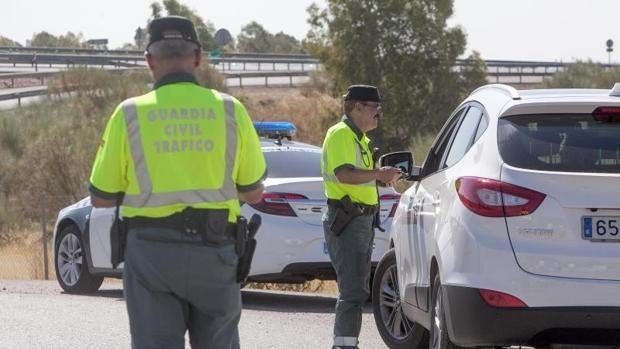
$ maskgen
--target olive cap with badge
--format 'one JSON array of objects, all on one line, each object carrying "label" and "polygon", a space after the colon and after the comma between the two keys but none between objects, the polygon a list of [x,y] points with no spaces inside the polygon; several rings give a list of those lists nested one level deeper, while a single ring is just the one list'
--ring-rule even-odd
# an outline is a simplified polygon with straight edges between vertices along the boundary
[{"label": "olive cap with badge", "polygon": [[153,19],[150,23],[148,28],[149,40],[147,45],[147,49],[152,44],[158,41],[170,39],[179,39],[194,43],[200,48],[201,46],[193,23],[187,18],[179,16],[167,16]]},{"label": "olive cap with badge", "polygon": [[377,87],[369,85],[361,85],[352,85],[348,87],[347,91],[343,97],[345,101],[349,100],[364,101],[381,102],[381,98]]}]

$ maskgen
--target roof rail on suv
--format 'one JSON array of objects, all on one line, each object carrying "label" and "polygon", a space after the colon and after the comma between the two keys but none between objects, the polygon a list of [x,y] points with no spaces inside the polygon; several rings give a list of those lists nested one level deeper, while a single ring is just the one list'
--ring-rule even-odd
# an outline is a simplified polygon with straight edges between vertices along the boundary
[{"label": "roof rail on suv", "polygon": [[489,84],[480,87],[473,91],[472,94],[473,94],[482,90],[489,89],[494,89],[504,93],[508,95],[511,99],[516,100],[522,99],[521,98],[518,91],[513,87],[508,85],[502,84]]},{"label": "roof rail on suv", "polygon": [[616,82],[611,91],[609,95],[612,96],[616,97],[620,97],[620,82]]}]

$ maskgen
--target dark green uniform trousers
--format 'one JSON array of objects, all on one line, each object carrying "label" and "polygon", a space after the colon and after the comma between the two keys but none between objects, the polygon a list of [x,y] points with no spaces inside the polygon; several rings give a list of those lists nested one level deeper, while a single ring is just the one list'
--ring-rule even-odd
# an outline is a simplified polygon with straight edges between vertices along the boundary
[{"label": "dark green uniform trousers", "polygon": [[329,206],[327,212],[323,220],[324,232],[330,258],[337,275],[337,280],[339,291],[339,296],[336,304],[334,332],[334,347],[343,348],[356,348],[361,327],[363,306],[370,294],[369,286],[371,269],[371,257],[373,246],[374,233],[373,224],[373,215],[365,215],[354,218],[339,236],[335,236],[329,228],[334,218],[335,209]]},{"label": "dark green uniform trousers", "polygon": [[236,270],[238,259],[233,245],[217,246],[203,246],[199,235],[188,235],[172,229],[150,228],[129,229],[123,277],[124,290],[129,318],[132,343],[132,348],[143,349],[183,349],[185,345],[185,333],[189,331],[189,338],[192,348],[226,349],[240,347],[237,326],[240,318],[241,308],[240,284],[236,282]]}]

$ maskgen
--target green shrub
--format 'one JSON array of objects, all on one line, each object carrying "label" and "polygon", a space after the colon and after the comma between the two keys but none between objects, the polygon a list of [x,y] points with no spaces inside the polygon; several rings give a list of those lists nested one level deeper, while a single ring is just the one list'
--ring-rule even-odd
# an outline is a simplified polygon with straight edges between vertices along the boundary
[{"label": "green shrub", "polygon": [[612,68],[606,68],[602,65],[591,61],[585,62],[578,62],[569,66],[564,71],[557,73],[550,78],[544,80],[543,84],[545,88],[598,88],[609,89],[613,87],[615,82],[620,82],[620,68],[616,67]]}]

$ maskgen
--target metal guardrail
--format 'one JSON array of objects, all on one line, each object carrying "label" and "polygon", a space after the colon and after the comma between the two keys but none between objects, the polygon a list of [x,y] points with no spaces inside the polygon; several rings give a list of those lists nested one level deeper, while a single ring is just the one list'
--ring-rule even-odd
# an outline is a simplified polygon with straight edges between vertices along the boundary
[{"label": "metal guardrail", "polygon": [[[294,71],[283,70],[279,71],[252,71],[230,72],[219,72],[227,78],[259,78],[266,77],[264,78],[279,77],[299,77],[308,75],[308,71]],[[63,69],[58,71],[38,72],[26,72],[4,73],[0,73],[0,80],[6,79],[29,78],[33,78],[40,79],[46,77],[53,77],[63,73]],[[115,72],[121,72],[133,69],[116,69],[108,71]]]},{"label": "metal guardrail", "polygon": [[125,66],[131,67],[142,66],[145,64],[138,64],[138,62],[144,62],[144,57],[128,55],[94,55],[66,54],[44,53],[17,53],[10,52],[6,53],[0,53],[0,60],[14,66],[18,64],[29,64],[38,71],[38,65],[62,65],[66,66],[85,65],[110,66],[118,67]]},{"label": "metal guardrail", "polygon": [[0,73],[0,80],[10,80],[10,84],[6,85],[6,81],[4,81],[6,87],[11,88],[15,88],[15,79],[24,79],[31,78],[40,80],[40,85],[45,85],[45,78],[55,77],[59,72],[17,72],[13,73]]},{"label": "metal guardrail", "polygon": [[[261,71],[245,72],[227,72],[221,73],[228,79],[238,79],[239,84],[238,87],[244,87],[243,79],[252,78],[264,78],[264,86],[267,87],[276,85],[269,79],[278,78],[288,78],[288,86],[294,87],[293,77],[307,77],[308,72],[296,71]],[[17,99],[19,107],[21,105],[21,99],[29,97],[38,96],[46,93],[48,89],[47,86],[34,86],[36,87],[16,88],[12,88],[0,89],[0,101],[12,100]],[[43,79],[43,77],[52,77],[61,74],[62,70],[55,72],[41,72],[19,73],[0,74],[0,80],[4,79],[27,78],[36,78]]]},{"label": "metal guardrail", "polygon": [[[570,65],[577,63],[575,62],[567,62],[533,61],[508,60],[484,60],[487,67],[522,67],[555,68],[566,67]],[[471,64],[471,60],[465,59],[457,59],[455,65],[458,66],[466,66]],[[620,64],[614,64],[600,63],[600,65],[606,68],[620,67]]]},{"label": "metal guardrail", "polygon": [[[15,67],[19,64],[26,64],[32,66],[37,72],[40,65],[60,65],[70,67],[78,65],[88,65],[122,67],[145,67],[145,58],[141,55],[114,55],[92,54],[72,54],[38,53],[0,52],[0,62],[11,64]],[[257,65],[259,70],[266,65],[271,66],[272,70],[276,70],[276,65],[287,65],[287,70],[291,70],[291,65],[299,65],[302,71],[307,70],[305,66],[309,65],[315,69],[321,62],[317,59],[309,57],[305,58],[291,57],[249,57],[241,56],[208,58],[209,62],[215,66],[220,65],[222,70],[233,70],[233,64],[242,66],[242,70],[246,70],[248,64]]]},{"label": "metal guardrail", "polygon": [[38,96],[46,93],[48,88],[47,86],[35,86],[37,87],[22,88],[14,89],[0,90],[0,101],[13,100],[17,99],[18,103],[18,106],[21,106],[21,100],[24,98]]},{"label": "metal guardrail", "polygon": [[288,78],[290,87],[294,87],[293,77],[307,77],[309,72],[301,71],[262,71],[260,72],[240,72],[236,73],[228,72],[224,72],[223,75],[228,79],[239,79],[239,87],[243,87],[243,79],[248,78],[264,78],[264,86],[266,87],[270,86],[269,82],[269,78]]},{"label": "metal guardrail", "polygon": [[[542,82],[542,78],[552,76],[557,73],[563,71],[576,62],[558,62],[536,61],[495,60],[485,60],[488,78],[494,78],[496,83],[503,82],[501,78],[509,78],[510,83],[519,85],[528,83],[523,78],[537,78]],[[462,69],[471,64],[471,61],[462,59],[456,61],[455,65],[457,69]],[[620,64],[613,64],[599,63],[604,68],[620,68]]]},{"label": "metal guardrail", "polygon": [[[50,63],[55,64],[80,64],[84,63],[93,65],[108,64],[114,65],[120,62],[130,62],[134,64],[144,61],[143,52],[135,50],[107,50],[60,48],[37,48],[0,46],[0,61],[7,61],[17,63],[29,63],[36,62],[40,64]],[[320,64],[319,60],[307,54],[248,53],[240,52],[224,52],[218,57],[208,57],[213,64],[226,63],[283,64]],[[521,61],[509,60],[485,60],[487,67],[512,68],[520,67],[525,68],[548,69],[564,68],[574,62]],[[466,59],[460,59],[455,62],[455,66],[467,66],[471,62]],[[605,67],[614,67],[619,65],[601,64]]]},{"label": "metal guardrail", "polygon": [[[71,67],[82,65],[120,68],[125,67],[142,68],[146,66],[142,51],[130,50],[106,50],[65,48],[17,47],[0,46],[0,64],[9,64],[15,67],[19,64],[26,64],[38,71],[40,65]],[[244,53],[236,52],[223,53],[220,57],[209,57],[205,56],[214,67],[229,78],[240,79],[239,85],[243,87],[242,78],[264,77],[267,85],[268,79],[272,77],[288,77],[291,86],[294,77],[301,76],[307,76],[308,71],[317,69],[321,64],[320,60],[304,54]],[[540,82],[544,78],[566,69],[572,62],[519,61],[511,60],[486,60],[487,75],[496,82],[507,82],[515,84],[529,83],[523,79],[536,79]],[[471,64],[470,60],[460,59],[455,62],[455,70],[464,69]],[[600,64],[604,67],[620,67],[620,65]]]},{"label": "metal guardrail", "polygon": [[300,65],[302,71],[306,70],[305,65],[317,66],[321,64],[320,60],[313,58],[269,58],[243,57],[225,57],[221,58],[208,58],[209,62],[214,65],[222,64],[224,65],[227,63],[229,67],[228,70],[231,70],[231,64],[240,64],[243,66],[242,70],[246,70],[247,64],[254,64],[258,65],[258,70],[261,70],[261,65],[272,65],[272,70],[276,70],[276,65],[282,65],[286,64],[288,69],[286,70],[290,70],[290,65]]},{"label": "metal guardrail", "polygon": [[144,51],[136,50],[121,50],[123,49],[115,50],[92,49],[90,48],[73,48],[51,47],[28,47],[6,46],[0,46],[0,51],[14,52],[25,53],[31,52],[48,53],[57,53],[61,54],[66,53],[77,53],[100,54],[105,54],[109,53],[116,54],[140,54]]},{"label": "metal guardrail", "polygon": [[[122,49],[108,50],[100,49],[78,48],[37,47],[27,47],[5,46],[0,46],[0,51],[24,53],[32,53],[36,52],[45,53],[69,54],[73,53],[98,54],[125,55],[131,55],[142,56],[145,50],[126,50]],[[302,53],[266,53],[244,52],[222,52],[219,56],[226,58],[298,58],[302,59],[307,58],[313,58],[310,55]],[[207,51],[203,51],[203,56],[208,56],[209,52]]]},{"label": "metal guardrail", "polygon": [[[0,62],[14,65],[21,64],[27,64],[38,70],[39,65],[61,65],[69,67],[79,65],[89,65],[121,67],[141,67],[145,66],[144,58],[141,52],[128,50],[112,50],[108,51],[81,49],[35,48],[13,48],[0,46]],[[313,70],[322,64],[319,60],[308,55],[296,54],[230,53],[226,53],[221,56],[208,58],[211,64],[223,71],[240,70],[248,70],[248,65],[257,66],[259,70],[276,70],[278,66],[286,65],[286,70],[292,71],[291,66],[299,66],[301,71]],[[515,61],[511,60],[486,60],[487,74],[497,79],[508,76],[521,78],[525,76],[534,77],[550,76],[565,69],[574,62]],[[469,65],[471,61],[464,59],[460,59],[455,62],[456,69],[461,69]],[[600,64],[604,67],[617,67],[620,65]]]}]

